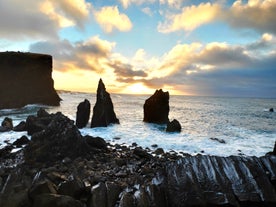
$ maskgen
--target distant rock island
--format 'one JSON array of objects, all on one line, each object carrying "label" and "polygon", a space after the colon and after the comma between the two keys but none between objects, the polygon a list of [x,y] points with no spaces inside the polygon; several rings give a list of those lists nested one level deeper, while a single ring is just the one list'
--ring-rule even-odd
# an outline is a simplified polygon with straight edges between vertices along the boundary
[{"label": "distant rock island", "polygon": [[52,56],[45,54],[28,53],[16,52],[0,52],[0,109],[17,108],[22,107],[28,104],[41,104],[52,105],[54,106],[59,105],[61,99],[56,92],[54,88],[54,82],[52,78]]}]

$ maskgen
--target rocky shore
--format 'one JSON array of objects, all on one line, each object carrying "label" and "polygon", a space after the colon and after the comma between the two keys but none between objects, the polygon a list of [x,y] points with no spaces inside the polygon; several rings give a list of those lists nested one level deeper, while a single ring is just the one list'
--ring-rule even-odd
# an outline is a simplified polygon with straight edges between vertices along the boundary
[{"label": "rocky shore", "polygon": [[[22,130],[26,130],[31,137],[31,141],[21,138],[15,143],[0,150],[0,206],[49,207],[57,206],[62,207],[68,206],[75,207],[105,207],[118,206],[122,207],[145,206],[167,207],[172,206],[276,206],[276,159],[275,152],[259,158],[255,157],[240,157],[236,156],[222,157],[202,155],[192,156],[185,154],[168,153],[159,148],[154,151],[143,149],[134,143],[130,146],[108,144],[101,137],[82,136],[74,122],[59,112],[55,114],[49,114],[43,110],[39,110],[36,116],[29,116]],[[23,146],[21,150],[11,153],[13,149],[19,146]]]}]

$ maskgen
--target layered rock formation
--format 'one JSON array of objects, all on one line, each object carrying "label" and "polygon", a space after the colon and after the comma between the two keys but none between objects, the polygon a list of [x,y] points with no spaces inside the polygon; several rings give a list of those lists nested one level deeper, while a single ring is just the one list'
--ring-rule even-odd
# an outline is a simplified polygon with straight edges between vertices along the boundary
[{"label": "layered rock formation", "polygon": [[118,145],[110,145],[100,138],[95,138],[88,136],[82,137],[79,131],[72,121],[60,113],[49,114],[41,109],[31,124],[26,121],[27,129],[33,125],[39,126],[33,134],[30,142],[25,149],[11,154],[12,145],[0,150],[0,206],[26,207],[47,206],[67,206],[76,207],[85,206],[89,207],[134,206],[178,207],[191,206],[205,207],[218,206],[230,206],[234,207],[261,206],[274,207],[276,203],[276,156],[270,155],[259,157],[241,157],[237,156],[223,157],[203,155],[192,156],[188,155],[181,156],[176,153],[166,153],[162,150],[151,151],[134,146],[130,147]]},{"label": "layered rock formation", "polygon": [[60,99],[55,90],[53,86],[53,80],[51,75],[52,71],[52,58],[50,55],[30,53],[10,52],[1,52],[0,55],[0,109],[7,108],[16,108],[24,106],[28,104],[38,104],[55,105],[59,105]]},{"label": "layered rock formation", "polygon": [[145,101],[144,108],[144,117],[143,121],[145,122],[161,124],[165,124],[168,123],[169,119],[168,117],[169,113],[169,93],[167,92],[163,92],[161,88],[160,90],[156,90],[154,94],[149,98]]},{"label": "layered rock formation", "polygon": [[98,84],[97,93],[97,98],[96,103],[93,109],[93,114],[91,123],[91,127],[106,127],[110,124],[114,123],[115,124],[119,124],[119,119],[117,119],[116,114],[115,115],[113,104],[109,94],[106,90],[105,86],[102,80],[103,79],[100,79]]},{"label": "layered rock formation", "polygon": [[84,101],[79,104],[77,108],[76,125],[78,128],[82,128],[86,126],[89,120],[90,114],[90,107],[91,107],[90,103],[86,98]]}]

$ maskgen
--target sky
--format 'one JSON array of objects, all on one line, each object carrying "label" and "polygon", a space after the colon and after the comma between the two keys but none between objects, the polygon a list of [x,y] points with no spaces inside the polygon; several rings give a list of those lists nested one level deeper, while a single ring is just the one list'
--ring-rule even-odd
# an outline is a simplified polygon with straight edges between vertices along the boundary
[{"label": "sky", "polygon": [[110,93],[151,94],[157,89],[162,89],[176,95],[259,97],[276,98],[276,0],[216,0],[210,1],[196,0],[59,0],[0,0],[0,51],[14,51],[44,53],[53,55],[53,77],[56,89],[89,92],[95,93],[98,82],[101,77]]}]

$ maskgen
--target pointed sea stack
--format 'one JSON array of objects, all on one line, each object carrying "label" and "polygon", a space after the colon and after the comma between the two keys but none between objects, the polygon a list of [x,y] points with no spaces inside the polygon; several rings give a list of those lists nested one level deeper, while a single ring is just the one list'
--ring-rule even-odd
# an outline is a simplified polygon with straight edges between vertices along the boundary
[{"label": "pointed sea stack", "polygon": [[91,107],[90,102],[86,99],[78,105],[77,110],[76,125],[78,128],[82,128],[86,126],[89,120],[90,114],[90,109]]},{"label": "pointed sea stack", "polygon": [[169,92],[163,92],[161,88],[160,90],[156,90],[154,94],[149,98],[145,101],[144,108],[144,117],[143,121],[145,122],[161,124],[165,124],[169,122],[169,117],[168,119],[169,111]]},{"label": "pointed sea stack", "polygon": [[34,104],[59,105],[61,99],[56,92],[54,88],[54,83],[52,77],[52,56],[44,54],[29,53],[13,52],[0,52],[0,109],[15,108],[23,107],[28,104]]},{"label": "pointed sea stack", "polygon": [[114,123],[115,124],[119,124],[119,119],[117,119],[116,114],[115,114],[112,101],[110,97],[110,94],[106,91],[105,86],[102,80],[100,78],[97,90],[97,100],[95,105],[93,109],[93,114],[91,124],[91,128],[96,127],[106,127],[110,124]]}]

